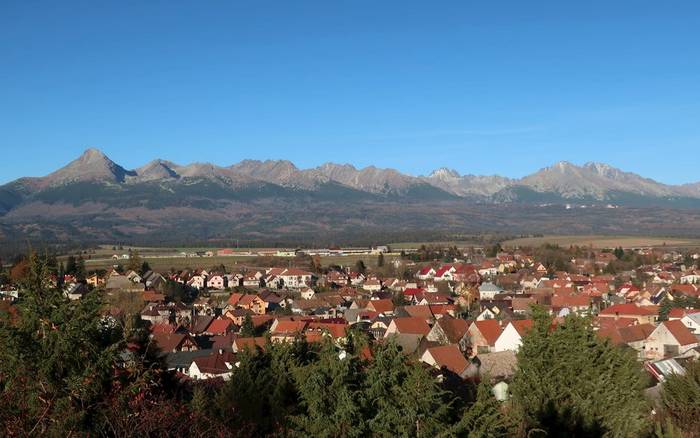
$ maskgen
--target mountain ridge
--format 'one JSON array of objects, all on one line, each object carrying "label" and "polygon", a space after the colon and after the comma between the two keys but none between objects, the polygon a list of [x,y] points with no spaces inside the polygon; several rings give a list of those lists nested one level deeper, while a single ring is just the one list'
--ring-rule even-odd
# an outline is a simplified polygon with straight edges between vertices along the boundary
[{"label": "mountain ridge", "polygon": [[79,157],[61,168],[43,177],[20,178],[3,186],[20,185],[29,191],[79,182],[100,182],[110,184],[134,184],[150,182],[170,182],[195,179],[206,180],[234,189],[264,183],[300,190],[319,190],[328,185],[338,185],[374,195],[401,196],[419,188],[432,193],[486,201],[504,199],[503,192],[524,189],[543,194],[547,193],[560,195],[562,199],[602,201],[615,200],[613,193],[627,193],[642,197],[665,198],[681,197],[700,198],[700,182],[680,185],[669,185],[599,162],[588,162],[581,165],[560,161],[521,178],[510,178],[497,175],[465,175],[446,167],[439,168],[425,176],[413,176],[394,169],[369,166],[358,168],[350,164],[325,163],[314,168],[301,169],[289,160],[246,160],[227,166],[199,162],[182,165],[163,159],[155,159],[134,170],[128,170],[113,161],[98,149],[89,148]]},{"label": "mountain ridge", "polygon": [[209,163],[179,164],[159,158],[132,170],[123,168],[97,149],[89,149],[74,161],[43,177],[24,177],[0,186],[0,224],[7,241],[38,240],[49,241],[145,239],[193,241],[241,236],[254,240],[317,239],[320,235],[332,240],[353,235],[360,240],[372,235],[484,231],[577,233],[584,231],[600,233],[641,232],[696,233],[700,226],[700,183],[671,186],[601,163],[573,164],[561,161],[517,180],[496,175],[462,175],[453,169],[441,168],[423,177],[371,166],[359,168],[349,164],[326,163],[312,169],[301,169],[288,160],[245,160],[227,167]]}]

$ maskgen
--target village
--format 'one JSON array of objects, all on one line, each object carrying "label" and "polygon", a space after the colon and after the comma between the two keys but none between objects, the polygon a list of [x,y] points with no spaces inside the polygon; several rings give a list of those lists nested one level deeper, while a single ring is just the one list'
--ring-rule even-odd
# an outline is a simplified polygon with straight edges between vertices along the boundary
[{"label": "village", "polygon": [[[269,343],[289,342],[301,337],[312,344],[328,338],[342,352],[349,332],[362,332],[371,341],[362,354],[371,359],[373,344],[394,340],[407,357],[439,372],[450,372],[467,381],[488,378],[499,401],[508,398],[508,384],[517,367],[517,351],[532,325],[532,311],[538,307],[551,315],[555,324],[573,313],[589,317],[596,334],[621,348],[633,348],[640,364],[658,384],[663,382],[669,373],[682,373],[687,362],[700,358],[700,268],[700,254],[659,248],[593,250],[589,249],[503,249],[499,247],[470,249],[422,247],[385,264],[381,246],[376,266],[367,266],[360,260],[352,267],[319,267],[308,253],[294,259],[308,262],[302,267],[241,267],[239,272],[228,272],[224,267],[187,269],[175,272],[155,272],[140,260],[132,260],[135,270],[116,265],[108,270],[53,278],[69,299],[76,300],[96,290],[103,290],[109,299],[103,318],[117,325],[130,312],[137,311],[150,333],[150,344],[163,357],[169,369],[190,380],[228,379],[237,362],[237,355],[246,349],[265,349]],[[3,307],[9,308],[23,296],[10,281],[2,286]]]}]

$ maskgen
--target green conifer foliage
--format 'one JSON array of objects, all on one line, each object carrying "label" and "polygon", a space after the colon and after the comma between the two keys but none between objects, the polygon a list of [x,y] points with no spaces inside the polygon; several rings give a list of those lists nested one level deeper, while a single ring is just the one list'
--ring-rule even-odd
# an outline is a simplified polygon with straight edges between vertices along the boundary
[{"label": "green conifer foliage", "polygon": [[534,328],[524,337],[522,346],[518,354],[518,369],[511,387],[513,395],[513,408],[520,415],[525,431],[540,431],[548,436],[596,436],[625,437],[638,436],[647,430],[646,416],[650,411],[642,391],[643,381],[640,366],[629,351],[615,347],[597,337],[590,327],[590,322],[586,319],[572,315],[554,329],[551,325],[551,319],[540,310],[536,310]]}]

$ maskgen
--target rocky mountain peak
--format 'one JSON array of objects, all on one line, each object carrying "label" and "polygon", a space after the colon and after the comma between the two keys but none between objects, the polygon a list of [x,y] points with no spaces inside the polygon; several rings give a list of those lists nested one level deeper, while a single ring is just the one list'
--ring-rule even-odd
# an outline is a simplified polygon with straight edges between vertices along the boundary
[{"label": "rocky mountain peak", "polygon": [[460,174],[456,170],[444,167],[436,169],[430,173],[429,178],[445,179],[449,179],[460,178]]}]

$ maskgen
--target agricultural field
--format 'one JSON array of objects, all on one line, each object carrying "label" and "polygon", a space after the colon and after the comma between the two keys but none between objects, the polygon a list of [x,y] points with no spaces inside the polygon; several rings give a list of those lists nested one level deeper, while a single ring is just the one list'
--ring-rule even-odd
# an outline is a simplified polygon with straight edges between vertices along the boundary
[{"label": "agricultural field", "polygon": [[554,244],[565,247],[574,245],[590,247],[599,249],[619,247],[628,248],[653,247],[700,247],[700,239],[684,238],[654,237],[632,236],[609,236],[597,235],[585,236],[564,235],[560,236],[553,236],[533,237],[514,239],[502,242],[501,245],[506,248],[521,247],[537,247],[546,244]]},{"label": "agricultural field", "polygon": [[[223,265],[229,270],[234,271],[244,266],[249,267],[269,267],[271,259],[276,266],[283,266],[287,263],[293,264],[294,257],[276,257],[249,255],[231,256],[197,257],[163,256],[150,254],[146,251],[139,250],[140,257],[149,263],[152,269],[158,271],[167,271],[171,269],[180,270],[188,268],[208,268]],[[321,256],[321,264],[324,266],[337,265],[353,267],[360,259],[369,267],[376,267],[378,255],[362,254],[360,255],[334,256]],[[118,264],[127,265],[129,260],[115,260],[94,255],[90,259],[86,259],[86,266],[87,270],[108,269]],[[385,265],[399,255],[385,255]]]}]

